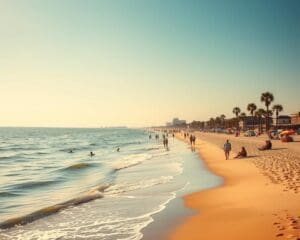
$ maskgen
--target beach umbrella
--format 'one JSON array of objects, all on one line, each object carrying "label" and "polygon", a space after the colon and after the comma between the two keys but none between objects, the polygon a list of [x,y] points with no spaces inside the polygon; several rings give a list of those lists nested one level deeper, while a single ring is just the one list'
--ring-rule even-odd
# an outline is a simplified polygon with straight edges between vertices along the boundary
[{"label": "beach umbrella", "polygon": [[283,131],[279,134],[282,135],[291,135],[295,134],[295,131],[293,130],[285,130],[287,131]]}]

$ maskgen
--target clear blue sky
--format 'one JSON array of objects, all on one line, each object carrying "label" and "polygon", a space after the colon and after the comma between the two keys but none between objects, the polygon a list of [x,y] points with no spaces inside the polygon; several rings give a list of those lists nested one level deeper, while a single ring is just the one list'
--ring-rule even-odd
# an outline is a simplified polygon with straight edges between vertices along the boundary
[{"label": "clear blue sky", "polygon": [[229,117],[233,116],[232,108],[238,105],[244,112],[248,103],[253,102],[262,107],[259,100],[261,92],[270,91],[275,95],[275,103],[282,103],[287,114],[300,110],[299,90],[300,86],[300,1],[266,0],[243,1],[223,0],[218,1],[136,0],[103,1],[81,0],[29,0],[25,1],[9,0],[0,0],[0,75],[1,91],[0,126],[97,126],[120,125],[140,126],[162,124],[174,116],[190,120],[204,120],[223,114]]}]

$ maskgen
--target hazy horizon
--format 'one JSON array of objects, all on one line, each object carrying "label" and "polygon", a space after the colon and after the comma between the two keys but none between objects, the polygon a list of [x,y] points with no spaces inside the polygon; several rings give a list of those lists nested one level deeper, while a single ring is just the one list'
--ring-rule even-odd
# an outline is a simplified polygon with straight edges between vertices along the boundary
[{"label": "hazy horizon", "polygon": [[233,117],[232,108],[238,105],[244,113],[248,103],[256,103],[258,107],[265,107],[260,101],[261,93],[267,91],[274,93],[275,101],[271,104],[282,104],[284,108],[283,114],[289,114],[300,111],[299,91],[300,87],[300,2],[295,0],[285,1],[239,1],[235,0],[223,1],[184,1],[172,0],[160,1],[156,0],[146,1],[108,1],[30,0],[26,1],[0,0],[0,38],[1,66],[0,70],[1,90],[0,126],[45,127],[84,127],[123,126],[136,127],[161,125],[175,117],[189,121],[196,120],[204,121],[224,113],[228,119]]}]

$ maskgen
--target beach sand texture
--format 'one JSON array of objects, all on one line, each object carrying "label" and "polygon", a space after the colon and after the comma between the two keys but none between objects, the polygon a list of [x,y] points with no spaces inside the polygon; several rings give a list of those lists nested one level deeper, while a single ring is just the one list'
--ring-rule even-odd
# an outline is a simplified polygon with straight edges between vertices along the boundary
[{"label": "beach sand texture", "polygon": [[[300,239],[300,136],[295,137],[296,142],[290,143],[282,143],[278,141],[272,141],[274,150],[266,151],[258,151],[257,147],[264,144],[267,136],[253,137],[236,137],[231,135],[194,132],[197,137],[196,148],[209,169],[224,178],[224,184],[216,188],[192,194],[185,197],[186,206],[196,210],[197,214],[187,219],[170,234],[170,240],[196,239],[201,240],[214,240],[219,239],[242,240]],[[222,147],[227,138],[232,144],[233,149],[230,159],[226,162]],[[234,155],[240,150],[242,146],[246,147],[249,157],[245,159],[233,159]],[[181,134],[176,136],[184,140]]]}]

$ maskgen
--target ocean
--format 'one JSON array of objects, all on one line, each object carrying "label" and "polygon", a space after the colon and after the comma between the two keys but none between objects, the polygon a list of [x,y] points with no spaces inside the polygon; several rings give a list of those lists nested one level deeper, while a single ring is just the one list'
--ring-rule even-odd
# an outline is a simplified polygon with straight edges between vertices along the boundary
[{"label": "ocean", "polygon": [[[220,179],[207,171],[198,158],[197,154],[193,152],[182,142],[169,135],[169,149],[163,148],[161,132],[160,138],[156,141],[153,131],[149,139],[149,132],[142,129],[112,128],[80,129],[62,128],[0,128],[0,239],[100,239],[105,240],[128,239],[143,239],[142,230],[154,220],[153,216],[165,209],[172,200],[187,193],[215,186],[220,183]],[[96,154],[91,157],[90,152]]]}]

